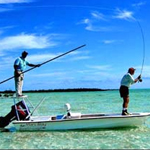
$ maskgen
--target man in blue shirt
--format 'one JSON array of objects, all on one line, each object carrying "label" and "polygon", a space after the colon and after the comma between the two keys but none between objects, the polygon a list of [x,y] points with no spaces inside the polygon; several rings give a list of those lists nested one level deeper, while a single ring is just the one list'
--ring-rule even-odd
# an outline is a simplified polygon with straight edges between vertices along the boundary
[{"label": "man in blue shirt", "polygon": [[32,64],[25,60],[26,56],[27,58],[28,53],[26,51],[22,52],[22,53],[21,57],[19,57],[15,60],[14,65],[14,73],[15,79],[14,77],[15,81],[15,85],[16,95],[17,97],[21,97],[23,96],[22,93],[23,82],[24,76],[23,72],[25,71],[26,67],[26,66],[35,67],[39,67],[40,65],[41,64],[36,65]]},{"label": "man in blue shirt", "polygon": [[135,71],[135,69],[133,68],[129,68],[128,71],[128,73],[124,75],[122,79],[121,78],[121,83],[119,91],[120,93],[120,95],[123,99],[123,106],[122,115],[130,115],[127,110],[129,101],[129,90],[130,86],[138,81],[142,82],[140,81],[142,81],[141,76],[140,74],[135,80],[132,75],[134,75]]}]

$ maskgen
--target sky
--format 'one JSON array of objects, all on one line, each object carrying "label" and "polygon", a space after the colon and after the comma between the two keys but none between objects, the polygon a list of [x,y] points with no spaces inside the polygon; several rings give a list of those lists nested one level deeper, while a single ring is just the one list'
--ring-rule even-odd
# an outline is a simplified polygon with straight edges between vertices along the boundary
[{"label": "sky", "polygon": [[[85,44],[86,46],[34,69],[25,73],[23,90],[64,89],[73,88],[89,88],[112,89],[119,89],[121,79],[131,66],[137,69],[133,77],[136,78],[140,73],[142,76],[143,82],[139,82],[131,86],[131,88],[150,88],[150,50],[149,52],[150,42],[149,38],[150,32],[149,26],[150,22],[150,0],[66,0],[0,0],[0,79],[0,83],[14,75],[14,70],[13,66],[15,59],[21,56],[21,54],[24,50],[29,53],[26,60],[33,64],[38,64],[54,58],[66,52]],[[0,84],[0,91],[10,90],[14,90],[14,79],[12,79]],[[25,68],[30,70],[30,67]]]}]

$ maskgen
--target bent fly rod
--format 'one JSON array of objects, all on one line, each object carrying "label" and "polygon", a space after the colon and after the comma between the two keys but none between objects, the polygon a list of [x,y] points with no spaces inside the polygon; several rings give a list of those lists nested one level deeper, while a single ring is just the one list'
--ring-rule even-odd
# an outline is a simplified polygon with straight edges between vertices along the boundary
[{"label": "bent fly rod", "polygon": [[141,70],[141,76],[142,74],[144,65],[145,57],[145,40],[143,30],[141,25],[139,21],[136,19],[137,22],[141,31],[142,38],[143,44],[143,56]]},{"label": "bent fly rod", "polygon": [[[145,42],[144,33],[141,25],[139,21],[135,18],[133,18],[137,23],[140,29],[142,38],[143,48],[143,57],[142,62],[141,71],[140,75],[142,75],[144,65],[145,59]],[[139,82],[142,82],[142,78],[140,78]]]},{"label": "bent fly rod", "polygon": [[[57,56],[42,63],[39,65],[41,66],[56,59],[63,56],[68,54],[72,52],[85,46],[87,45],[85,44],[83,45],[82,45],[73,49],[62,54]],[[38,67],[35,67],[37,66],[33,67],[29,69],[22,72],[21,74],[23,74],[30,71],[31,70],[32,70]],[[9,80],[14,78],[16,76],[13,76],[9,78],[0,82],[0,84],[1,84]]]}]

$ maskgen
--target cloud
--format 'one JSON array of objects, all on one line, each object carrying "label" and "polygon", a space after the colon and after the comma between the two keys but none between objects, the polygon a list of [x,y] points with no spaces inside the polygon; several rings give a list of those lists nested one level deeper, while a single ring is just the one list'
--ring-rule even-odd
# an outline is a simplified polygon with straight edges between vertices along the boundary
[{"label": "cloud", "polygon": [[[40,54],[42,53],[34,55],[29,54],[27,58],[28,61],[34,64],[35,63],[36,64],[37,63],[41,63],[51,59],[57,56],[57,54],[48,54],[50,53],[46,54]],[[5,70],[13,66],[13,63],[16,58],[11,56],[9,56],[5,57],[7,56],[3,57],[2,58],[3,54],[0,59],[3,64],[0,64],[0,71]]]},{"label": "cloud", "polygon": [[87,18],[83,20],[78,24],[84,24],[88,25],[84,28],[87,30],[93,31],[91,30],[93,30],[92,27],[92,21],[89,19]]},{"label": "cloud", "polygon": [[103,14],[98,12],[99,11],[93,11],[91,14],[92,17],[99,20],[106,20],[104,15]]},{"label": "cloud", "polygon": [[71,56],[73,56],[66,60],[69,61],[75,61],[82,60],[91,59],[92,58],[90,52],[88,51],[79,51],[81,50],[73,52],[69,55]]},{"label": "cloud", "polygon": [[107,26],[101,26],[100,27],[99,22],[100,21],[96,22],[91,19],[84,19],[84,21],[83,19],[81,23],[83,24],[87,24],[86,25],[85,29],[89,31],[101,32],[99,31],[103,32],[106,31],[106,32],[114,30],[113,29],[113,27]]},{"label": "cloud", "polygon": [[11,10],[13,9],[9,8],[0,8],[0,12],[12,11]]},{"label": "cloud", "polygon": [[[1,57],[1,62],[3,62],[3,64],[0,64],[0,70],[2,74],[2,71],[10,70],[10,67],[14,67],[13,66],[12,62],[14,62],[14,58],[11,56],[9,57]],[[9,69],[8,70],[8,68],[9,68]],[[9,74],[9,73],[8,72],[8,74]]]},{"label": "cloud", "polygon": [[30,76],[39,77],[52,77],[57,78],[55,77],[59,78],[63,76],[66,77],[67,73],[68,72],[59,71],[55,71],[50,73],[45,73],[33,74]]},{"label": "cloud", "polygon": [[[116,30],[116,28],[112,26],[110,26],[109,20],[105,18],[107,17],[105,16],[101,13],[100,13],[97,11],[93,11],[92,13],[91,11],[90,17],[82,20],[80,23],[80,24],[84,24],[86,25],[85,29],[89,31],[102,32],[107,32],[111,31]],[[107,24],[102,26],[101,21],[105,21],[107,23],[109,24]]]},{"label": "cloud", "polygon": [[[146,65],[142,67],[144,68],[143,69],[142,76],[146,76],[144,77],[149,76],[150,76],[150,66]],[[142,66],[139,66],[135,67],[141,69]]]},{"label": "cloud", "polygon": [[14,4],[23,3],[29,3],[35,1],[33,0],[0,0],[0,4],[1,8],[0,6],[0,12],[3,12],[10,11],[14,10]]},{"label": "cloud", "polygon": [[131,11],[123,10],[117,9],[115,17],[114,15],[113,18],[122,19],[126,20],[133,19],[134,19],[133,14],[135,14]]},{"label": "cloud", "polygon": [[84,60],[92,58],[89,56],[77,56],[79,57],[75,57],[71,59],[71,61],[80,60]]},{"label": "cloud", "polygon": [[115,40],[104,40],[103,43],[106,44],[110,44],[115,42]]},{"label": "cloud", "polygon": [[105,71],[111,70],[111,66],[109,65],[87,65],[88,68],[94,69],[98,70]]},{"label": "cloud", "polygon": [[81,23],[86,24],[90,24],[91,23],[90,19],[87,18],[83,20],[82,19]]},{"label": "cloud", "polygon": [[31,34],[21,34],[19,35],[6,37],[0,40],[0,48],[1,46],[0,52],[6,50],[12,50],[21,48],[28,49],[40,49],[49,47],[54,46],[57,44],[51,40],[50,37],[51,36],[38,36]]},{"label": "cloud", "polygon": [[106,32],[114,30],[113,29],[113,27],[103,27],[105,26],[102,27],[98,25],[90,25],[86,27],[86,30],[100,32]]},{"label": "cloud", "polygon": [[145,5],[147,3],[145,1],[141,2],[132,4],[133,7],[139,7]]},{"label": "cloud", "polygon": [[102,43],[107,44],[111,44],[116,43],[120,42],[119,43],[123,41],[124,40],[103,40]]},{"label": "cloud", "polygon": [[4,4],[17,3],[28,3],[34,1],[32,0],[0,0],[0,4]]},{"label": "cloud", "polygon": [[[30,62],[37,63],[44,62],[48,60],[52,59],[64,53],[60,53],[60,52],[58,53],[53,53],[55,54],[51,53],[39,54],[33,55],[29,55],[28,57],[28,61]],[[70,58],[69,56],[69,59],[65,60],[63,59],[65,58],[60,58],[57,60],[53,60],[58,62],[62,61],[60,62],[68,61],[72,61],[83,60],[92,58],[89,56],[84,55],[86,54],[86,52],[81,54],[81,52],[73,52],[68,55],[73,56]],[[84,56],[81,56],[82,55]]]},{"label": "cloud", "polygon": [[51,59],[59,55],[55,54],[38,54],[36,55],[29,55],[28,57],[28,61],[31,62],[32,61],[34,63],[38,63],[36,62],[40,63],[38,62],[43,62]]},{"label": "cloud", "polygon": [[8,30],[14,28],[16,26],[6,26],[4,27],[0,27],[0,35],[4,33]]}]

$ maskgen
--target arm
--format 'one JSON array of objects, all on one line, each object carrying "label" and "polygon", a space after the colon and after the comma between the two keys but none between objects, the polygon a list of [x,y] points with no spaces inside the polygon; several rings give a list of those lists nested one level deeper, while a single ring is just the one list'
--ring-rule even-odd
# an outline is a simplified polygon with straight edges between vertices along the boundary
[{"label": "arm", "polygon": [[15,76],[18,77],[20,76],[20,72],[18,70],[17,71],[18,65],[14,65]]},{"label": "arm", "polygon": [[14,63],[14,73],[16,77],[19,77],[20,75],[20,71],[18,71],[18,68],[21,68],[19,66],[20,62],[20,58],[17,58]]},{"label": "arm", "polygon": [[32,64],[29,63],[28,66],[33,67],[40,67],[42,65],[40,64],[36,64],[38,65]]},{"label": "arm", "polygon": [[141,75],[140,75],[133,81],[136,83],[138,81],[142,82]]},{"label": "arm", "polygon": [[135,80],[133,77],[129,72],[128,77],[128,81],[131,85],[137,82],[138,81],[142,82],[140,81],[141,79],[141,75],[139,75]]}]

